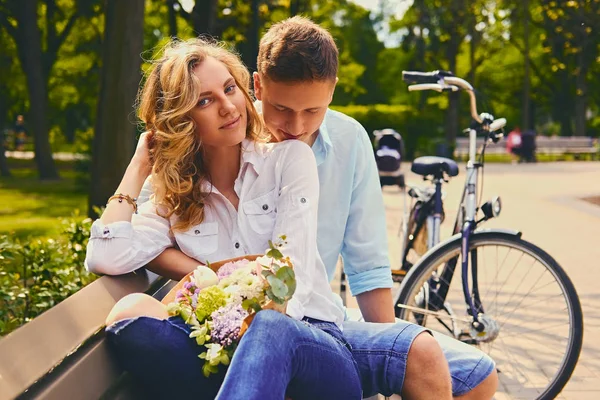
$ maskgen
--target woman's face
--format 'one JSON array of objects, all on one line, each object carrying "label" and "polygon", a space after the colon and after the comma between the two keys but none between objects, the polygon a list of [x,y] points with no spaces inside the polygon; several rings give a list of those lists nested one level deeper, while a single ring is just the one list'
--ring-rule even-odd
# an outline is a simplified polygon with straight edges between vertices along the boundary
[{"label": "woman's face", "polygon": [[197,66],[193,73],[200,79],[202,92],[195,107],[190,114],[196,125],[196,133],[205,147],[226,147],[238,145],[246,136],[247,119],[246,102],[243,92],[244,88],[238,88],[233,77],[223,63],[211,57],[208,57]]}]

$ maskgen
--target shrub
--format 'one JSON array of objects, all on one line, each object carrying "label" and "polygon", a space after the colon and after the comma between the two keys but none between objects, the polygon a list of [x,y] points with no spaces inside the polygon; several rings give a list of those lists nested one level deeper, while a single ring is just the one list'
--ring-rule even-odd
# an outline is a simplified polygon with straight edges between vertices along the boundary
[{"label": "shrub", "polygon": [[415,155],[427,153],[433,139],[443,137],[443,132],[441,132],[438,125],[435,121],[440,119],[426,113],[419,113],[414,107],[403,105],[394,105],[377,104],[373,105],[332,106],[331,108],[341,112],[355,119],[364,126],[373,141],[373,131],[379,129],[390,128],[394,129],[401,134],[405,142],[405,146],[408,158],[414,157]]},{"label": "shrub", "polygon": [[33,238],[22,242],[6,236],[0,236],[0,336],[5,335],[57,304],[97,278],[85,270],[84,263],[86,248],[90,232],[91,220],[75,216],[73,218],[62,221],[63,231],[59,239],[49,239]]}]

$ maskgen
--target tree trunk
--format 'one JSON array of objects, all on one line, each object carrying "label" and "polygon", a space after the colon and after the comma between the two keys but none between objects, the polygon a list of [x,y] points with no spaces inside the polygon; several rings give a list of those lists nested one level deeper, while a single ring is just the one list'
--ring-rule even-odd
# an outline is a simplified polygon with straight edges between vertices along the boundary
[{"label": "tree trunk", "polygon": [[260,0],[252,0],[251,5],[251,23],[247,35],[247,45],[245,46],[246,50],[243,55],[244,63],[251,72],[257,71],[257,61],[259,42],[260,17],[259,12],[259,6]]},{"label": "tree trunk", "polygon": [[219,36],[216,31],[216,24],[217,8],[218,0],[196,0],[194,7],[191,13],[192,24],[195,32],[198,35],[206,35]]},{"label": "tree trunk", "polygon": [[586,77],[588,70],[588,65],[586,61],[587,43],[587,36],[584,31],[582,35],[583,39],[577,57],[576,79],[575,110],[574,117],[575,121],[575,130],[574,134],[577,136],[586,136],[586,114],[587,96],[588,94]]},{"label": "tree trunk", "polygon": [[169,27],[169,31],[170,37],[175,38],[176,38],[178,34],[177,23],[177,18],[176,20],[177,13],[174,7],[176,2],[176,0],[167,0],[168,14]]},{"label": "tree trunk", "polygon": [[530,79],[530,55],[529,32],[529,20],[530,16],[529,11],[529,0],[523,0],[524,47],[524,77],[523,88],[522,111],[522,126],[523,130],[527,130],[533,128],[533,125],[531,121],[531,95],[530,91],[531,86]]},{"label": "tree trunk", "polygon": [[[8,99],[0,95],[0,176],[5,177],[10,177],[11,175],[10,170],[8,166],[7,161],[5,154],[6,147],[4,147],[8,145],[6,134],[7,131],[3,129],[6,125],[7,119],[7,108],[9,99]],[[7,90],[7,88],[3,86],[0,86],[1,91]]]},{"label": "tree trunk", "polygon": [[95,217],[93,206],[103,206],[116,189],[133,154],[135,141],[135,129],[132,105],[134,104],[141,75],[141,54],[143,46],[144,0],[129,0],[125,2],[117,0],[106,0],[105,29],[103,47],[103,62],[101,74],[101,85],[93,145],[92,172],[88,215]]},{"label": "tree trunk", "polygon": [[555,76],[558,88],[552,92],[553,118],[560,124],[561,130],[561,136],[573,136],[572,116],[574,109],[574,100],[572,96],[572,88],[568,73],[565,71],[559,71]]},{"label": "tree trunk", "polygon": [[301,3],[303,3],[303,0],[291,0],[290,3],[290,17],[296,16],[297,15],[301,13],[303,8]]},{"label": "tree trunk", "polygon": [[41,36],[37,23],[37,0],[23,0],[18,10],[18,53],[26,78],[30,105],[28,115],[28,123],[32,128],[34,141],[35,159],[40,179],[58,179],[59,177],[53,158],[50,144],[47,114],[48,110],[48,80],[43,71]]},{"label": "tree trunk", "polygon": [[0,132],[0,145],[0,176],[5,177],[10,177],[12,176],[7,161],[5,153],[4,140],[3,134]]},{"label": "tree trunk", "polygon": [[[445,126],[446,134],[446,140],[449,147],[449,152],[451,153],[454,148],[456,139],[456,135],[459,130],[459,92],[449,92],[449,102],[446,114],[446,122]],[[460,42],[453,38],[447,45],[448,46],[447,53],[447,58],[450,71],[456,74],[456,61]],[[451,154],[446,154],[447,157],[451,157]]]}]

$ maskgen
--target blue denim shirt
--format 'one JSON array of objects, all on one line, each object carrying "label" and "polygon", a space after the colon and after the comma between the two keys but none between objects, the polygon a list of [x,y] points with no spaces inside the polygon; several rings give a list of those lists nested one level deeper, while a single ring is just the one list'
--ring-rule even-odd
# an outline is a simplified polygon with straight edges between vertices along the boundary
[{"label": "blue denim shirt", "polygon": [[330,281],[334,276],[337,260],[340,252],[344,261],[344,269],[353,295],[380,288],[392,288],[392,280],[389,260],[384,203],[372,146],[366,131],[357,121],[339,112],[328,110],[312,148],[317,161],[320,184],[320,195],[318,215],[318,248],[326,268]]}]

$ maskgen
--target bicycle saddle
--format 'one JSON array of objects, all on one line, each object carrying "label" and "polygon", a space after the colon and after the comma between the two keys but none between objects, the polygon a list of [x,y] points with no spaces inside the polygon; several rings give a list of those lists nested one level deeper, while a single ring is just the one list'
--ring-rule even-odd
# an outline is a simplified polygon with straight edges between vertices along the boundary
[{"label": "bicycle saddle", "polygon": [[432,175],[440,177],[445,173],[450,177],[458,176],[459,170],[456,162],[448,158],[433,156],[423,156],[415,159],[412,164],[411,171],[419,175],[425,176]]}]

